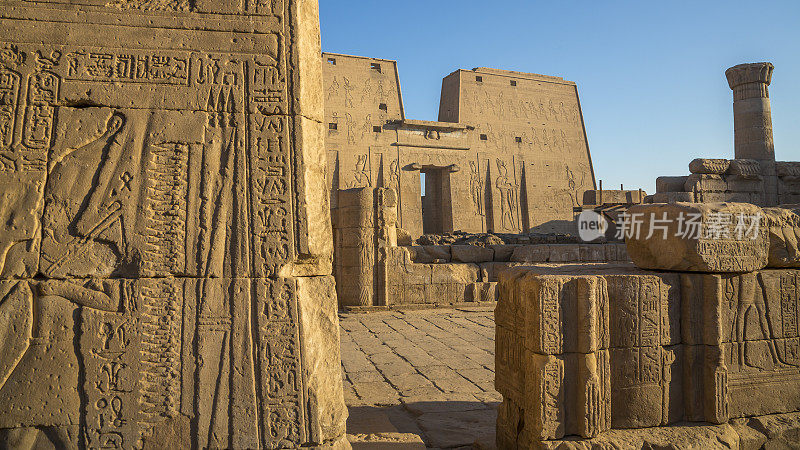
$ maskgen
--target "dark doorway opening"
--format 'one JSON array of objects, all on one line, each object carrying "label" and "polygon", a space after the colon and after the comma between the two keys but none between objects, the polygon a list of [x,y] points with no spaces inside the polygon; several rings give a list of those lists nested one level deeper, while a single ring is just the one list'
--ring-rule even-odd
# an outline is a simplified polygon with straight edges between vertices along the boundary
[{"label": "dark doorway opening", "polygon": [[441,234],[453,231],[452,207],[451,199],[450,178],[450,168],[426,166],[421,171],[422,208],[423,228],[423,234]]}]

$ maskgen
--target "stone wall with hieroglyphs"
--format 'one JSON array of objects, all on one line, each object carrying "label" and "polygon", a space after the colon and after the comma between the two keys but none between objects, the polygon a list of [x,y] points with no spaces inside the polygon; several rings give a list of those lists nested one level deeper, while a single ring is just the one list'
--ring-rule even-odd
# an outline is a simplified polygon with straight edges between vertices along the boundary
[{"label": "stone wall with hieroglyphs", "polygon": [[65,448],[133,448],[189,445],[200,448],[284,448],[342,442],[346,413],[341,392],[335,291],[331,273],[332,247],[325,170],[318,6],[315,0],[181,1],[0,1],[0,246],[0,330],[3,350],[0,365],[0,440],[12,447],[28,442]]},{"label": "stone wall with hieroglyphs", "polygon": [[[413,238],[428,233],[444,233],[457,230],[476,233],[574,232],[574,208],[583,205],[583,191],[596,188],[576,85],[561,78],[490,69],[458,70],[444,79],[438,123],[405,118],[396,61],[326,53],[322,57],[325,88],[326,149],[329,155],[329,180],[332,190],[332,206],[337,207],[337,190],[360,188],[393,188],[398,194],[398,222]],[[422,173],[429,180],[435,177],[437,190],[444,185],[444,191],[426,195],[421,186]],[[427,219],[436,222],[434,226],[425,226]]]},{"label": "stone wall with hieroglyphs", "polygon": [[498,232],[512,232],[532,230],[540,232],[573,232],[574,208],[583,205],[583,191],[595,189],[594,174],[576,84],[558,77],[483,68],[456,71],[444,79],[439,119],[469,124],[476,128],[469,135],[468,144],[478,156],[479,170],[484,171],[490,184],[492,229]]}]

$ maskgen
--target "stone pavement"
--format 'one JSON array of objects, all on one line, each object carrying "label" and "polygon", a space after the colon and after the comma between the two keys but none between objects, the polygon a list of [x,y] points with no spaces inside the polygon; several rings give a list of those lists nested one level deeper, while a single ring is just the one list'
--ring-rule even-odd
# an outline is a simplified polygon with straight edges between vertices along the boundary
[{"label": "stone pavement", "polygon": [[439,448],[470,447],[477,439],[493,442],[497,407],[502,398],[494,389],[494,319],[492,307],[414,310],[340,314],[342,362],[345,400],[349,407],[348,434],[412,433],[420,436],[428,447]]}]

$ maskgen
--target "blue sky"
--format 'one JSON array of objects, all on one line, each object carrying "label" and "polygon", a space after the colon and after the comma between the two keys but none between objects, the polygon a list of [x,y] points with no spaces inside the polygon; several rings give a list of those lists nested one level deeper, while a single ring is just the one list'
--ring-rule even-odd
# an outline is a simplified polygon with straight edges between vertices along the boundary
[{"label": "blue sky", "polygon": [[723,75],[726,68],[744,62],[771,61],[776,67],[770,89],[777,160],[800,160],[800,0],[764,1],[657,1],[573,0],[547,1],[407,0],[400,2],[369,0],[320,0],[323,51],[397,60],[407,118],[436,121],[442,78],[455,70],[482,66],[560,76],[577,82],[597,179],[604,179],[604,187],[642,188],[653,193],[657,175],[688,175],[688,162],[697,157],[733,158],[732,94]]}]

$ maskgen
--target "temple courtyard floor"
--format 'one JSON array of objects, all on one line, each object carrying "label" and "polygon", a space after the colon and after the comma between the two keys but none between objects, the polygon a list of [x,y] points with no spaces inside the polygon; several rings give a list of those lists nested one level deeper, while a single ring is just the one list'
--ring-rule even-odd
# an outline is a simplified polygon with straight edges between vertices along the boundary
[{"label": "temple courtyard floor", "polygon": [[351,414],[346,428],[355,449],[380,448],[424,448],[423,444],[430,448],[471,448],[477,441],[479,447],[493,444],[497,409],[502,397],[494,389],[494,315],[492,306],[450,309],[429,309],[340,314],[342,363],[345,400]]}]

